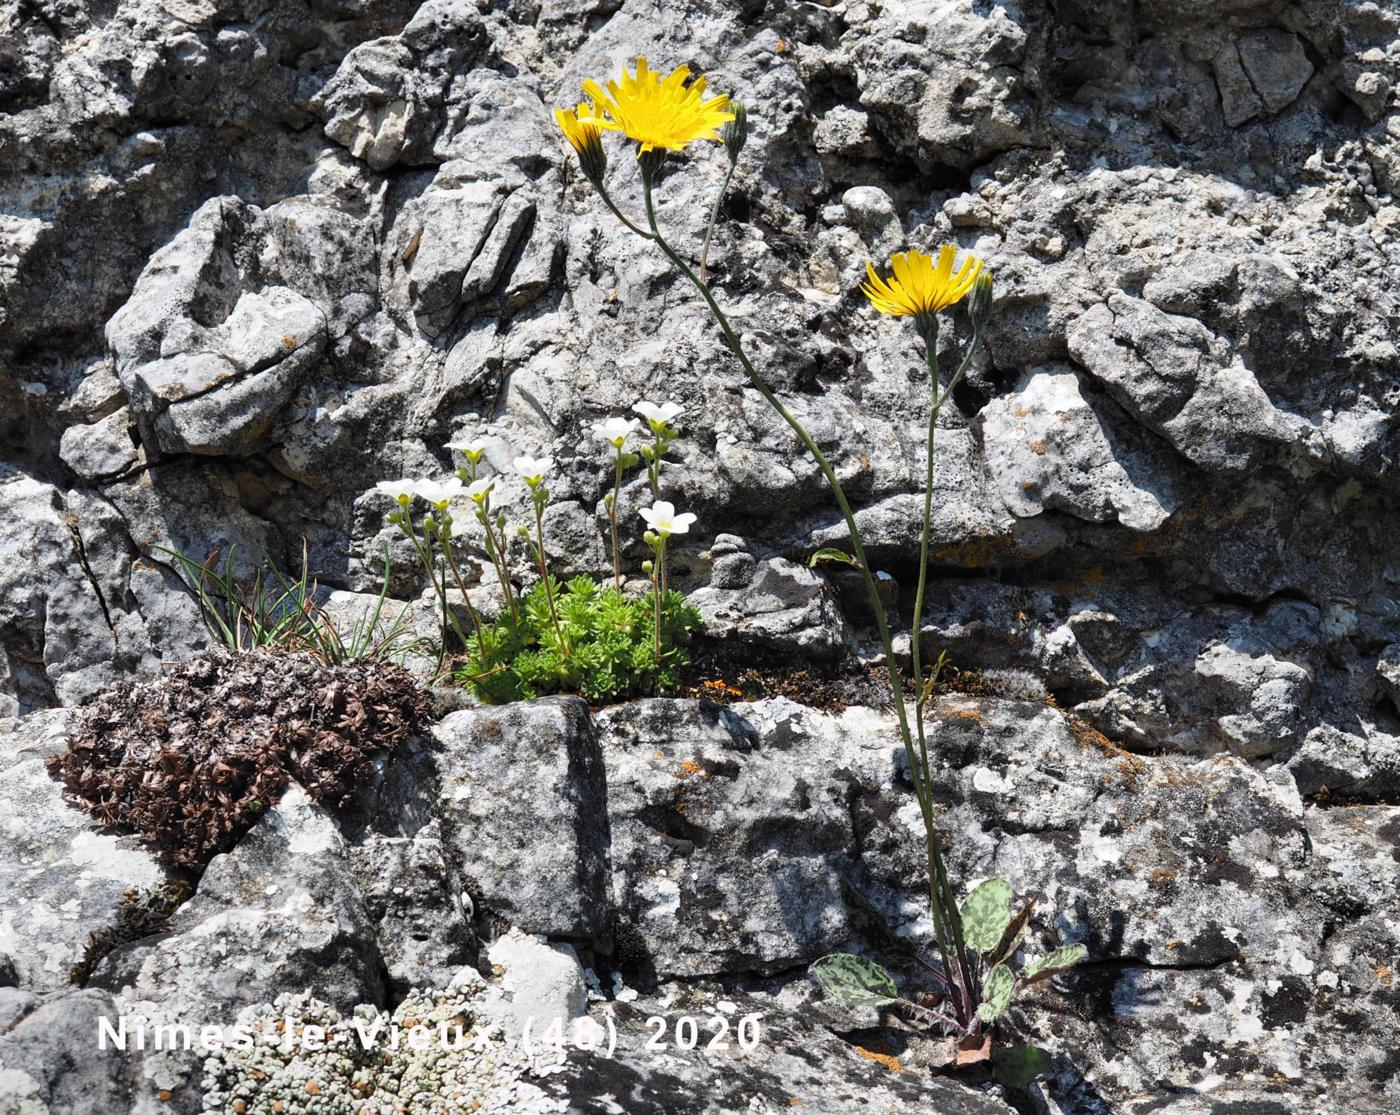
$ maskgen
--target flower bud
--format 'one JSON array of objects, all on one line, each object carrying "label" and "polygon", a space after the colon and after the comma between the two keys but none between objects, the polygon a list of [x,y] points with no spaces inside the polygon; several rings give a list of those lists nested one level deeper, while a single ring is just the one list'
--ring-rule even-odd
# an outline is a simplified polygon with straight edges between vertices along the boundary
[{"label": "flower bud", "polygon": [[605,178],[607,166],[607,155],[599,134],[595,129],[585,145],[577,151],[582,171],[586,178],[596,186],[600,186]]},{"label": "flower bud", "polygon": [[596,186],[601,186],[607,168],[607,156],[602,143],[601,130],[592,117],[593,107],[586,101],[575,110],[556,109],[555,115],[562,131],[578,157],[581,169],[586,177]]},{"label": "flower bud", "polygon": [[517,527],[517,533],[522,538],[528,540],[530,536],[528,528],[525,524],[519,524]]},{"label": "flower bud", "polygon": [[974,326],[980,329],[988,319],[992,310],[993,279],[990,273],[983,271],[977,278],[969,303],[969,313]]},{"label": "flower bud", "polygon": [[732,99],[729,106],[734,115],[733,119],[725,124],[721,130],[721,138],[731,163],[736,163],[747,141],[750,127],[745,104]]},{"label": "flower bud", "polygon": [[641,567],[644,574],[651,575],[654,571],[655,566],[653,561],[649,560],[644,560]]}]

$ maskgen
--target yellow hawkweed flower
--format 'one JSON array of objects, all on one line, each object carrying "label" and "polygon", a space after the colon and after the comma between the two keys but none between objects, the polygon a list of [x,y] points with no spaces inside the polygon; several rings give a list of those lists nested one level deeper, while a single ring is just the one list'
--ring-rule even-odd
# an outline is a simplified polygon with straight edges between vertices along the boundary
[{"label": "yellow hawkweed flower", "polygon": [[881,313],[897,316],[933,314],[957,303],[971,291],[983,266],[981,258],[968,255],[958,273],[952,273],[957,248],[945,244],[940,250],[936,266],[931,255],[917,250],[893,254],[890,263],[893,274],[890,280],[883,279],[867,262],[868,281],[860,287],[875,309]]},{"label": "yellow hawkweed flower", "polygon": [[579,157],[581,167],[587,177],[594,181],[600,179],[606,168],[606,155],[601,142],[601,121],[595,107],[590,102],[581,102],[576,109],[555,108],[555,118],[566,138]]},{"label": "yellow hawkweed flower", "polygon": [[608,80],[606,91],[591,79],[584,82],[582,91],[602,109],[603,117],[594,117],[592,122],[607,130],[619,131],[640,144],[638,155],[659,148],[680,151],[696,139],[719,140],[718,128],[733,119],[728,96],[722,94],[705,100],[706,79],[701,75],[687,86],[690,69],[682,64],[663,79],[659,73],[649,70],[646,57],[638,57],[635,76],[624,70],[619,80]]}]

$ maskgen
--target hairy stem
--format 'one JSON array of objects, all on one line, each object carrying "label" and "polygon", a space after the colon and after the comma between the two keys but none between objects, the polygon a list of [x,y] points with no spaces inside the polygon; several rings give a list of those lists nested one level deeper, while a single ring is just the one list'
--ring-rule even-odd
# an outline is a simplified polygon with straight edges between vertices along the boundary
[{"label": "hairy stem", "polygon": [[624,215],[600,182],[595,184],[602,199],[609,209],[619,220],[625,226],[631,231],[645,240],[653,240],[654,236],[634,223]]},{"label": "hairy stem", "polygon": [[479,517],[485,533],[487,553],[497,571],[505,599],[514,623],[519,624],[519,613],[511,582],[503,537],[498,539],[490,522],[488,508]]},{"label": "hairy stem", "polygon": [[477,636],[479,647],[482,628],[480,618],[469,597],[452,549],[449,537],[444,542],[443,546],[453,578],[466,606]]},{"label": "hairy stem", "polygon": [[[657,224],[650,177],[644,174],[643,185],[646,210],[651,237],[681,274],[694,286],[706,303],[729,348],[739,362],[751,384],[790,427],[813,458],[831,488],[849,532],[854,553],[865,580],[870,603],[885,654],[886,666],[903,747],[924,824],[930,869],[929,892],[936,937],[945,972],[954,973],[949,954],[950,928],[958,922],[957,906],[948,902],[940,882],[946,878],[934,816],[931,794],[915,749],[905,703],[903,678],[894,653],[888,618],[874,577],[853,512],[832,466],[797,418],[785,406],[754,367],[728,319],[709,288],[680,257],[662,235]],[[966,1014],[966,995],[959,1007],[960,1014]]]},{"label": "hairy stem", "polygon": [[657,543],[655,564],[653,571],[654,627],[654,660],[658,670],[658,682],[662,651],[661,643],[662,599],[666,553],[666,535],[661,535]]},{"label": "hairy stem", "polygon": [[712,235],[717,222],[721,207],[730,185],[737,165],[735,161],[731,160],[729,167],[712,207],[704,238],[700,261],[699,274],[701,282],[708,282],[707,264]]},{"label": "hairy stem", "polygon": [[[930,378],[931,402],[928,416],[926,450],[926,469],[918,578],[911,624],[911,668],[915,684],[915,725],[923,777],[927,785],[931,778],[924,718],[924,683],[922,661],[922,622],[927,579],[934,479],[937,422],[942,407],[965,374],[980,343],[980,325],[974,327],[973,337],[956,372],[945,389],[941,389],[937,351],[937,319],[931,317],[924,332],[925,356]],[[976,990],[977,972],[964,942],[960,917],[950,917],[953,947],[962,970],[962,984],[970,1005]],[[938,887],[946,907],[956,909],[956,898],[941,860],[930,862],[931,870],[936,870]]]}]

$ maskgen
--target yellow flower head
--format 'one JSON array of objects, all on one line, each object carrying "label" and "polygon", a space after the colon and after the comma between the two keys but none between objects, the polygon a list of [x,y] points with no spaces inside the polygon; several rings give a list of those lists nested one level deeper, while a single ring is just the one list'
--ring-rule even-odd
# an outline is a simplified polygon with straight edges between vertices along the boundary
[{"label": "yellow flower head", "polygon": [[620,79],[608,81],[606,91],[591,79],[584,82],[582,91],[602,109],[603,117],[594,117],[592,122],[607,130],[618,131],[640,144],[638,155],[659,148],[680,151],[696,139],[720,140],[718,129],[734,118],[727,94],[705,99],[706,81],[702,75],[687,85],[690,72],[686,65],[679,66],[663,79],[660,74],[649,70],[645,57],[638,57],[635,76],[624,69]]},{"label": "yellow flower head", "polygon": [[890,262],[893,275],[889,280],[882,278],[868,262],[867,266],[868,280],[861,288],[877,311],[895,316],[932,314],[956,304],[971,291],[983,266],[982,259],[968,254],[957,274],[952,271],[957,249],[951,245],[943,245],[935,265],[932,255],[916,250],[893,254]]},{"label": "yellow flower head", "polygon": [[596,110],[592,104],[586,101],[580,103],[576,109],[555,108],[555,117],[566,138],[577,153],[582,156],[588,148],[600,142],[601,133]]},{"label": "yellow flower head", "polygon": [[565,137],[578,155],[582,169],[589,178],[595,181],[600,178],[606,167],[606,156],[601,143],[601,121],[593,104],[585,101],[579,104],[576,109],[555,108],[555,117]]}]

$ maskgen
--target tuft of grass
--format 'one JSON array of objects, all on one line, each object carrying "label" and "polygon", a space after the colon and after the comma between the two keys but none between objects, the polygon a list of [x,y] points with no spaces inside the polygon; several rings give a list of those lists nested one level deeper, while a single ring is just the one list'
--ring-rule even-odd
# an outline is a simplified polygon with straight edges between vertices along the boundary
[{"label": "tuft of grass", "polygon": [[250,582],[234,575],[236,547],[230,547],[225,555],[217,549],[200,562],[179,551],[161,546],[152,547],[172,558],[185,585],[199,606],[202,618],[212,640],[237,654],[271,648],[306,653],[331,666],[353,661],[382,659],[400,662],[423,641],[413,634],[409,609],[403,606],[392,622],[382,622],[392,570],[386,545],[381,590],[373,604],[344,627],[318,604],[319,584],[309,571],[309,551],[304,539],[300,572],[294,579],[278,570],[268,555]]}]

